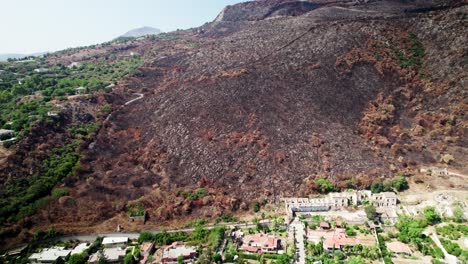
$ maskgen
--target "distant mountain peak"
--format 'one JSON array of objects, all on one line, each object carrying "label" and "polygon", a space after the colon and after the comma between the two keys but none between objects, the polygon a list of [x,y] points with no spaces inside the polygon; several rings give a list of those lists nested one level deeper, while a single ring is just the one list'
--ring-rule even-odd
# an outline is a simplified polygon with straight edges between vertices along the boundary
[{"label": "distant mountain peak", "polygon": [[156,28],[145,26],[144,27],[133,29],[129,31],[122,35],[120,36],[123,37],[139,37],[148,35],[152,35],[161,33],[161,30]]}]

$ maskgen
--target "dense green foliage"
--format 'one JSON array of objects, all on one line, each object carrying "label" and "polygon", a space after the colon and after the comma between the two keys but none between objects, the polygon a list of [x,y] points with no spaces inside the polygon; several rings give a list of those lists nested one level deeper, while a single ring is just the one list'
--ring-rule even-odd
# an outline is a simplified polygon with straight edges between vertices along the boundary
[{"label": "dense green foliage", "polygon": [[183,242],[189,242],[193,244],[200,245],[207,245],[210,249],[215,250],[220,246],[222,241],[224,237],[225,229],[224,227],[215,227],[210,230],[206,229],[199,225],[190,235],[184,232],[175,232],[171,233],[163,231],[163,232],[155,234],[146,231],[140,233],[138,241],[140,242],[149,241],[154,241],[158,245],[168,245],[174,242],[180,241]]},{"label": "dense green foliage", "polygon": [[86,257],[82,254],[74,254],[72,255],[71,255],[68,261],[68,264],[85,264],[87,260],[86,261]]},{"label": "dense green foliage", "polygon": [[332,183],[327,180],[322,178],[323,179],[318,179],[316,182],[317,187],[319,192],[322,193],[327,193],[335,191],[335,188]]},{"label": "dense green foliage", "polygon": [[224,222],[227,223],[234,222],[238,222],[239,220],[239,218],[235,216],[228,214],[220,216],[216,219],[216,223]]},{"label": "dense green foliage", "polygon": [[440,228],[438,225],[435,229],[437,234],[442,236],[451,240],[457,240],[461,237],[464,236],[468,236],[468,226],[466,225],[461,225],[447,224],[449,225],[441,226]]},{"label": "dense green foliage", "polygon": [[29,215],[47,202],[47,195],[49,195],[55,185],[61,180],[69,176],[74,174],[75,169],[79,166],[78,161],[81,155],[75,150],[78,146],[78,142],[74,142],[63,147],[53,150],[51,156],[44,161],[43,168],[41,172],[41,176],[35,176],[27,178],[17,182],[16,185],[10,185],[6,192],[7,198],[0,200],[0,223],[4,222],[9,218],[16,221]]},{"label": "dense green foliage", "polygon": [[255,212],[259,212],[260,210],[261,205],[260,204],[258,201],[256,201],[253,206],[253,211]]},{"label": "dense green foliage", "polygon": [[365,211],[366,215],[369,220],[374,220],[376,218],[377,214],[376,208],[372,205],[369,205],[365,207]]},{"label": "dense green foliage", "polygon": [[58,235],[59,234],[54,227],[52,227],[45,231],[41,230],[37,230],[34,234],[32,241],[40,241],[49,239],[54,237]]},{"label": "dense green foliage", "polygon": [[426,255],[430,255],[436,258],[443,258],[443,254],[441,250],[435,245],[431,238],[426,236],[423,232],[429,223],[424,219],[415,219],[405,215],[400,215],[398,221],[395,226],[398,229],[399,233],[397,237],[399,241],[412,244],[416,246],[420,252]]},{"label": "dense green foliage", "polygon": [[395,190],[396,191],[401,191],[405,190],[409,188],[408,182],[404,176],[400,176],[390,181],[381,182],[379,181],[373,182],[370,187],[371,192],[374,193],[387,192]]},{"label": "dense green foliage", "polygon": [[68,195],[70,191],[68,190],[70,189],[62,188],[56,188],[52,190],[52,192],[51,196],[54,198],[60,198],[60,197]]},{"label": "dense green foliage", "polygon": [[[0,128],[14,130],[18,141],[36,124],[40,122],[44,125],[53,125],[58,128],[67,126],[60,112],[62,108],[68,106],[67,97],[76,94],[78,87],[85,87],[85,93],[91,93],[105,89],[109,84],[113,83],[127,75],[135,72],[136,68],[143,63],[140,57],[124,58],[114,58],[100,58],[91,63],[86,63],[76,67],[66,67],[60,64],[54,65],[47,64],[44,59],[24,61],[13,60],[9,62],[0,63],[0,69],[3,70],[0,83]],[[61,189],[53,189],[57,183],[65,178],[74,174],[79,165],[80,156],[79,151],[80,143],[94,134],[99,127],[98,123],[79,123],[68,129],[69,137],[62,146],[47,153],[48,157],[40,164],[36,164],[40,172],[30,176],[16,178],[8,183],[0,194],[0,226],[7,221],[17,221],[31,214],[54,198],[58,198],[68,194],[69,190]],[[53,112],[59,113],[55,115],[49,115]]]},{"label": "dense green foliage", "polygon": [[199,188],[198,190],[194,191],[180,191],[178,192],[178,196],[181,196],[188,200],[197,200],[202,198],[206,196],[206,189],[204,188]]},{"label": "dense green foliage", "polygon": [[[121,59],[111,62],[104,61],[93,64],[85,64],[78,67],[68,68],[62,65],[53,66],[43,65],[35,61],[20,63],[0,63],[0,69],[7,71],[1,76],[0,89],[0,127],[15,130],[20,135],[31,128],[33,124],[41,120],[47,119],[47,112],[55,109],[56,107],[51,101],[53,100],[64,101],[68,95],[75,95],[77,87],[85,87],[87,93],[101,90],[111,83],[121,79],[126,75],[134,73],[136,69],[143,62],[139,57]],[[41,72],[36,72],[33,70],[42,67],[47,67]]]},{"label": "dense green foliage", "polygon": [[140,204],[134,204],[136,205],[129,206],[127,210],[128,215],[131,217],[135,217],[144,216],[145,214],[145,208]]},{"label": "dense green foliage", "polygon": [[468,251],[463,250],[458,244],[445,239],[440,239],[440,241],[449,254],[453,255],[458,257],[459,256],[463,254],[466,256],[468,256]]},{"label": "dense green foliage", "polygon": [[436,208],[431,206],[429,206],[424,208],[424,216],[426,220],[429,224],[435,224],[440,222],[441,220],[441,218],[437,212],[436,213]]}]

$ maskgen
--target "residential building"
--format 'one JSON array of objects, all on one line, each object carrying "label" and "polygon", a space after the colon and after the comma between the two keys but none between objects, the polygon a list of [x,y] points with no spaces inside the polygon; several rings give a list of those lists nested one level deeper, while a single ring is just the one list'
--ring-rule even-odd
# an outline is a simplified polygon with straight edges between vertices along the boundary
[{"label": "residential building", "polygon": [[78,62],[73,62],[67,66],[68,68],[79,67],[81,64]]},{"label": "residential building", "polygon": [[82,86],[75,88],[76,94],[85,94],[87,89],[84,87],[80,87]]},{"label": "residential building", "polygon": [[56,117],[60,114],[59,113],[58,111],[48,111],[47,114],[47,116],[52,117]]},{"label": "residential building", "polygon": [[404,243],[397,241],[392,242],[386,243],[386,245],[387,249],[396,254],[403,254],[409,256],[412,254],[412,253],[408,245]]},{"label": "residential building", "polygon": [[323,246],[325,250],[341,249],[345,246],[352,246],[358,244],[359,244],[357,239],[348,237],[346,236],[345,229],[340,228],[336,228],[332,235],[324,237]]},{"label": "residential building", "polygon": [[153,253],[154,249],[154,244],[151,242],[145,242],[140,245],[140,253],[143,257],[140,261],[141,264],[145,264],[147,261],[149,256]]},{"label": "residential building", "polygon": [[330,224],[327,222],[320,222],[319,226],[321,227],[319,228],[326,229],[330,229]]},{"label": "residential building", "polygon": [[280,245],[280,239],[276,238],[277,237],[267,235],[262,233],[251,235],[246,235],[242,240],[242,245],[239,249],[252,253],[277,253],[279,249]]},{"label": "residential building", "polygon": [[71,255],[77,254],[81,254],[87,249],[91,246],[90,245],[89,243],[81,243],[79,244],[71,251]]},{"label": "residential building", "polygon": [[55,247],[51,248],[46,248],[41,251],[42,252],[32,254],[29,258],[28,258],[31,263],[36,263],[40,264],[47,263],[54,263],[61,259],[65,261],[70,256],[71,250],[67,250],[63,247]]},{"label": "residential building", "polygon": [[14,257],[19,256],[25,252],[25,251],[28,247],[27,243],[26,245],[23,245],[19,247],[12,249],[7,252],[6,253],[7,256]]},{"label": "residential building", "polygon": [[374,206],[377,207],[389,207],[396,206],[397,204],[398,199],[395,193],[391,192],[384,192],[380,193],[377,193],[372,195],[371,199]]},{"label": "residential building", "polygon": [[105,237],[102,242],[102,245],[107,248],[114,247],[123,247],[127,246],[129,240],[128,237]]},{"label": "residential building", "polygon": [[91,264],[95,264],[99,263],[99,259],[101,254],[106,259],[107,263],[119,263],[123,262],[123,260],[126,254],[126,250],[122,248],[118,247],[114,248],[104,248],[102,252],[98,252],[91,255],[88,261]]},{"label": "residential building", "polygon": [[339,210],[351,206],[361,205],[365,201],[371,202],[377,207],[392,207],[396,206],[398,199],[395,193],[387,192],[373,194],[368,190],[361,190],[359,191],[349,191],[338,193],[329,193],[327,196],[318,198],[285,198],[285,207],[289,220],[291,220],[296,212],[303,213],[324,211],[335,210]]},{"label": "residential building", "polygon": [[9,138],[14,137],[15,133],[15,131],[14,130],[0,129],[0,140],[8,139]]},{"label": "residential building", "polygon": [[195,261],[198,255],[196,249],[196,247],[190,246],[188,246],[180,242],[174,242],[173,244],[168,246],[164,248],[163,255],[161,261],[162,263],[171,264],[177,264],[178,262],[178,258],[182,256],[184,264],[185,263],[191,263]]},{"label": "residential building", "polygon": [[308,230],[306,233],[307,240],[315,243],[319,243],[323,239],[323,247],[325,250],[342,249],[346,246],[352,246],[358,244],[369,246],[374,244],[369,241],[362,241],[358,239],[349,237],[346,234],[345,229],[341,228],[337,228],[334,230]]}]

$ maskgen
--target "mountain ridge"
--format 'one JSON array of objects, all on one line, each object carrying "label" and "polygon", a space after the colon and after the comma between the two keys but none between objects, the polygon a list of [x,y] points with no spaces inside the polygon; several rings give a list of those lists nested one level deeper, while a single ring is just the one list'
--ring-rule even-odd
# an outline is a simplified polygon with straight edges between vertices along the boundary
[{"label": "mountain ridge", "polygon": [[145,27],[136,28],[129,31],[118,37],[139,37],[149,35],[156,35],[162,32],[160,29],[155,28],[147,26],[143,26]]}]

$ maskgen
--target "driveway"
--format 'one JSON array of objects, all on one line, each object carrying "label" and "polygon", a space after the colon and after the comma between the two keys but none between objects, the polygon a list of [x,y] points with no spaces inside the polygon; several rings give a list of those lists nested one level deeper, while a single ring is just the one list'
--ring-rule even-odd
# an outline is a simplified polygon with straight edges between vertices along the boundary
[{"label": "driveway", "polygon": [[298,220],[298,218],[295,218],[290,227],[291,228],[293,229],[295,233],[294,233],[296,241],[296,250],[298,250],[299,256],[296,263],[301,264],[305,264],[305,257],[306,259],[305,249],[304,238],[305,232],[303,223]]}]

